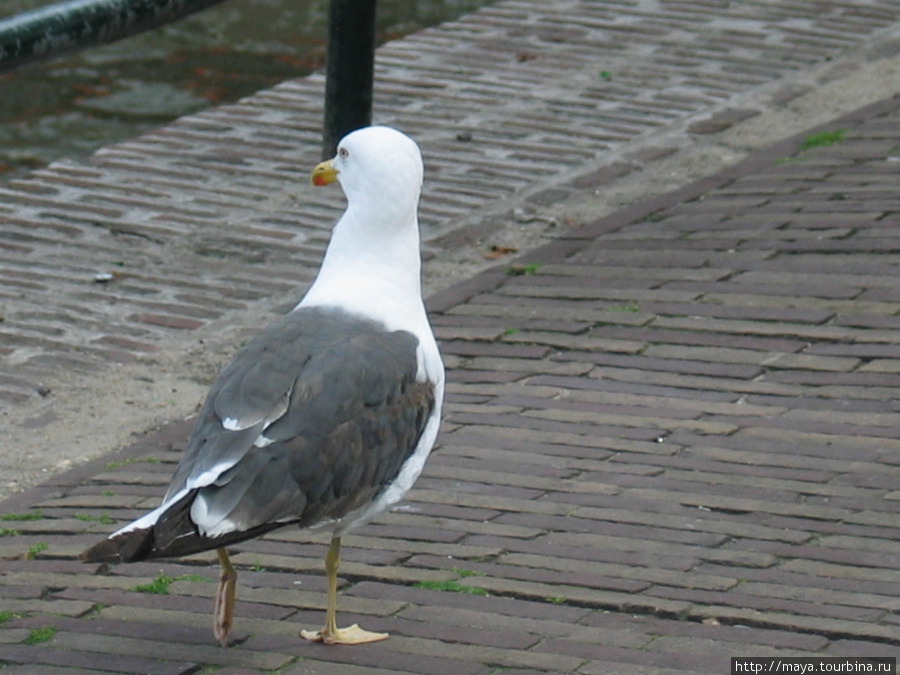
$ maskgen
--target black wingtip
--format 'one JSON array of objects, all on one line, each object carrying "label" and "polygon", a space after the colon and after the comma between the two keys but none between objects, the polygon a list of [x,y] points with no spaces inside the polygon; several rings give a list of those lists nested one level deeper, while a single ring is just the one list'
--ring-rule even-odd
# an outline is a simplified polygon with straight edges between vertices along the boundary
[{"label": "black wingtip", "polygon": [[79,554],[78,558],[84,562],[132,562],[146,559],[153,548],[154,537],[152,529],[137,529],[101,541]]}]

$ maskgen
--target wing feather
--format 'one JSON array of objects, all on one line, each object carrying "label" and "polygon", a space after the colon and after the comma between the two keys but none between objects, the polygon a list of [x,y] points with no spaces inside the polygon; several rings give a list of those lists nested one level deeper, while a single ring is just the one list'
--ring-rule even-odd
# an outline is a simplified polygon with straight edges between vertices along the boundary
[{"label": "wing feather", "polygon": [[168,492],[174,501],[152,527],[139,530],[147,537],[159,536],[154,543],[128,546],[145,558],[202,551],[251,536],[289,522],[308,526],[340,518],[367,504],[390,484],[415,449],[435,405],[435,383],[417,381],[419,340],[405,331],[387,332],[372,322],[352,318],[338,310],[300,309],[275,322],[238,353],[211,389]]}]

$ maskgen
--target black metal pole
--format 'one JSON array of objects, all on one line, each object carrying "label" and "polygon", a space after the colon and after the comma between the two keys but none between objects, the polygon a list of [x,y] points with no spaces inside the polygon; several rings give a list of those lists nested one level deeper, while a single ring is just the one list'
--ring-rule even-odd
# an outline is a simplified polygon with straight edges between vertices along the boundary
[{"label": "black metal pole", "polygon": [[139,33],[220,3],[225,0],[70,0],[0,20],[0,72],[28,63],[52,58],[88,47],[107,43]]},{"label": "black metal pole", "polygon": [[323,145],[323,160],[334,156],[337,144],[344,135],[356,129],[367,126],[371,123],[374,64],[376,0],[330,0],[326,82]]}]

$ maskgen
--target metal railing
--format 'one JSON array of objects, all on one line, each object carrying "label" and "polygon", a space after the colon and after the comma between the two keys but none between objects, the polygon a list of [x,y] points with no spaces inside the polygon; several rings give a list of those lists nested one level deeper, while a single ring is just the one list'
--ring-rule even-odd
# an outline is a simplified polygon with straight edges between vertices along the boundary
[{"label": "metal railing", "polygon": [[[69,0],[0,20],[0,72],[38,61],[50,59],[87,48],[116,41],[176,20],[220,3],[225,0]],[[374,61],[376,0],[331,0],[329,11],[328,47],[323,144],[323,158],[332,156],[341,137],[350,131],[371,124]]]}]

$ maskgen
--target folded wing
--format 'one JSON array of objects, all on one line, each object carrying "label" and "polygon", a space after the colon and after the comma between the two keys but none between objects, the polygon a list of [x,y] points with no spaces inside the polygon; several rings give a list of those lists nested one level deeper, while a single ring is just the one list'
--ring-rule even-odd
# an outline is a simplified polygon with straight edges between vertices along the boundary
[{"label": "folded wing", "polygon": [[391,483],[416,448],[435,407],[435,382],[417,380],[419,339],[407,331],[387,331],[374,322],[354,318],[336,309],[298,309],[273,323],[239,352],[211,389],[162,506],[119,531],[84,554],[88,560],[132,560],[186,554],[234,543],[291,523],[309,526],[335,521],[371,502]]}]

